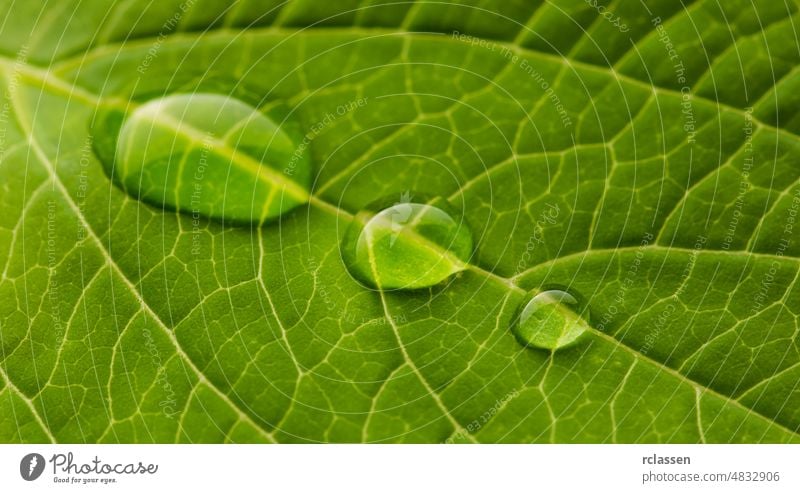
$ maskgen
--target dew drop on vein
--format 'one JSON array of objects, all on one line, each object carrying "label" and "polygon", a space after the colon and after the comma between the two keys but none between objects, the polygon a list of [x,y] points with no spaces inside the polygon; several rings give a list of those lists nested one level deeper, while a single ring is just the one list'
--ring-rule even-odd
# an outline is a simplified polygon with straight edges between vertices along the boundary
[{"label": "dew drop on vein", "polygon": [[562,289],[552,288],[537,291],[528,295],[521,305],[517,315],[514,320],[513,331],[521,343],[530,347],[553,350],[572,345],[589,329],[589,312],[588,308],[580,296]]},{"label": "dew drop on vein", "polygon": [[444,199],[438,198],[412,201],[410,194],[403,194],[396,197],[378,201],[357,214],[346,233],[343,246],[343,258],[348,269],[355,278],[369,287],[381,289],[418,289],[437,285],[457,273],[466,269],[473,247],[472,233],[462,218],[454,212]]},{"label": "dew drop on vein", "polygon": [[282,121],[278,123],[252,106],[235,98],[218,94],[194,93],[172,95],[148,101],[129,112],[107,119],[112,123],[118,121],[112,157],[114,164],[110,173],[117,184],[133,197],[151,204],[180,212],[238,223],[261,223],[277,217],[309,200],[311,169],[307,153],[298,152],[300,142],[291,122]]}]

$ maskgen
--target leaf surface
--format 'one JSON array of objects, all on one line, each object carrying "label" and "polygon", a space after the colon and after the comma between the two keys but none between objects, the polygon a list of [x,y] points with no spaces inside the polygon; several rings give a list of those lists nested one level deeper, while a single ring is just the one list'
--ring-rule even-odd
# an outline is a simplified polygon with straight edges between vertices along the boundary
[{"label": "leaf surface", "polygon": [[[6,0],[0,36],[2,95],[0,182],[0,248],[5,259],[0,284],[0,440],[8,442],[373,442],[795,442],[800,440],[800,284],[795,222],[800,204],[796,2],[660,2],[616,1],[607,6],[626,24],[624,33],[585,2],[392,2],[377,0],[336,2],[141,2],[17,2]],[[196,92],[232,95],[266,112],[285,104],[310,136],[313,200],[271,223],[253,229],[164,210],[133,200],[110,181],[92,149],[105,136],[95,117],[102,111],[163,94]],[[476,246],[468,268],[443,285],[423,290],[383,293],[365,288],[348,275],[339,246],[355,214],[373,201],[410,192],[446,198],[471,226]],[[521,346],[509,328],[527,292],[549,285],[566,286],[588,300],[592,330],[583,343],[551,353]]]}]

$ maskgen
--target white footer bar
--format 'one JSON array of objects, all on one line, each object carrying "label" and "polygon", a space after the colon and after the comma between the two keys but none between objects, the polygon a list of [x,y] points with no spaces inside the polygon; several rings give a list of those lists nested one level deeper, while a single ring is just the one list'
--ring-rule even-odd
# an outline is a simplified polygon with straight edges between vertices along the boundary
[{"label": "white footer bar", "polygon": [[0,445],[0,491],[79,491],[140,492],[149,487],[159,492],[171,487],[195,487],[207,491],[283,491],[366,492],[450,491],[469,492],[504,491],[649,491],[800,492],[800,445],[389,445],[172,445]]}]

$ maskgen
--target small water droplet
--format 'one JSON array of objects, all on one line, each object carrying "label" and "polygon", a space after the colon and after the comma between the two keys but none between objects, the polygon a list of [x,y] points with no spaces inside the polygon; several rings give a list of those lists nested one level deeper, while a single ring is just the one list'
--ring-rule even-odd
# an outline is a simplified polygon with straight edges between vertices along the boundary
[{"label": "small water droplet", "polygon": [[148,101],[130,111],[112,110],[101,116],[99,128],[105,133],[111,132],[111,136],[101,136],[95,147],[107,170],[117,184],[133,197],[155,205],[182,212],[235,222],[260,223],[276,217],[308,201],[311,167],[306,152],[297,152],[299,140],[291,124],[278,124],[251,105],[232,97],[208,93],[172,94]]},{"label": "small water droplet", "polygon": [[452,275],[465,269],[473,248],[472,234],[465,222],[456,215],[444,199],[414,200],[408,192],[394,198],[377,202],[357,214],[345,237],[343,252],[346,265],[353,276],[370,287],[382,289],[417,289],[437,285]]},{"label": "small water droplet", "polygon": [[567,346],[575,342],[589,329],[588,320],[588,309],[580,297],[564,290],[553,288],[536,292],[525,301],[514,323],[513,330],[519,340],[527,346],[553,350]]}]

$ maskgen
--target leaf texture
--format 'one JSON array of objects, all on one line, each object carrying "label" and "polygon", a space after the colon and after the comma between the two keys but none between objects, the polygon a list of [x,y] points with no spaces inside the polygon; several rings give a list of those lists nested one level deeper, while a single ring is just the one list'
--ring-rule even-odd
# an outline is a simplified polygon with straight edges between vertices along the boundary
[{"label": "leaf texture", "polygon": [[[4,1],[0,37],[2,96],[0,127],[0,259],[0,439],[4,442],[735,442],[800,442],[800,245],[794,225],[800,205],[797,1],[601,2],[626,28],[625,32],[585,1],[246,1],[94,1]],[[158,94],[214,92],[247,100],[265,112],[285,104],[310,135],[314,199],[272,223],[250,228],[167,211],[136,201],[112,184],[92,149],[104,132],[98,113]],[[445,198],[466,217],[477,245],[469,267],[439,287],[403,292],[367,290],[348,275],[339,247],[348,226],[367,203],[408,192]],[[526,293],[547,285],[567,286],[589,301],[592,331],[584,343],[552,353],[519,345],[509,328]]]}]

